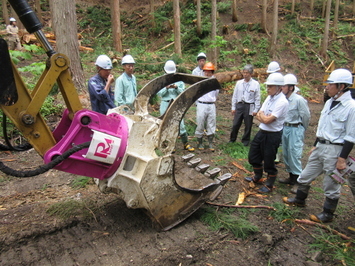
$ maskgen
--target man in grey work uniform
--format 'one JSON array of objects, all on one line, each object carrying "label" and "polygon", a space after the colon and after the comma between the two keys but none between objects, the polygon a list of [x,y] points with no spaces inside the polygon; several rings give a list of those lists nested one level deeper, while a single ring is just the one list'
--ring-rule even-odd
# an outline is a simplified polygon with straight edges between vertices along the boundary
[{"label": "man in grey work uniform", "polygon": [[243,79],[238,81],[237,82],[233,92],[231,112],[234,118],[229,142],[235,142],[237,138],[238,132],[242,124],[243,120],[245,125],[244,135],[242,137],[242,142],[244,146],[248,146],[250,141],[251,130],[253,121],[253,117],[256,115],[260,108],[260,85],[258,81],[254,80],[251,76],[253,72],[253,65],[247,64],[242,71]]},{"label": "man in grey work uniform", "polygon": [[327,81],[326,91],[331,98],[326,102],[320,117],[316,134],[317,138],[307,164],[298,179],[299,185],[295,198],[282,198],[285,203],[302,207],[305,206],[305,202],[310,188],[311,182],[317,178],[320,174],[324,173],[323,188],[325,196],[325,200],[322,212],[316,215],[311,215],[310,219],[316,222],[331,222],[340,197],[341,185],[331,177],[331,173],[336,169],[341,172],[346,168],[346,160],[353,147],[355,140],[355,102],[351,97],[350,86],[353,82],[351,72],[345,69],[336,69],[330,75]]}]

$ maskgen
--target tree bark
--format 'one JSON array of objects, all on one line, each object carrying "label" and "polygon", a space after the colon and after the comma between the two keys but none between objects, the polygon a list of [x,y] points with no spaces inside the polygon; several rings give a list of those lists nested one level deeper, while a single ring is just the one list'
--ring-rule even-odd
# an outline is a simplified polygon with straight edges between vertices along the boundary
[{"label": "tree bark", "polygon": [[7,26],[9,23],[9,15],[7,6],[7,2],[6,0],[2,0],[2,15],[4,20]]},{"label": "tree bark", "polygon": [[[212,22],[211,37],[211,41],[214,42],[216,41],[217,25],[217,0],[212,0],[212,5],[211,18]],[[217,48],[215,44],[214,47],[211,48],[211,52],[212,56],[211,61],[215,66],[216,68],[217,64]]]},{"label": "tree bark", "polygon": [[267,28],[266,24],[267,16],[267,0],[263,0],[262,4],[262,8],[261,25],[262,31],[265,33],[267,33]]},{"label": "tree bark", "polygon": [[336,30],[338,26],[339,12],[339,8],[340,0],[336,0],[335,5],[334,16],[333,27],[334,31]]},{"label": "tree bark", "polygon": [[114,47],[117,52],[122,53],[122,46],[121,35],[122,37],[120,18],[120,1],[118,0],[111,0],[111,19],[112,27],[113,39]]},{"label": "tree bark", "polygon": [[237,12],[237,0],[233,0],[232,7],[232,20],[233,22],[237,22],[238,21]]},{"label": "tree bark", "polygon": [[314,0],[310,0],[310,16],[314,15],[313,14],[314,6]]},{"label": "tree bark", "polygon": [[327,0],[326,10],[325,25],[322,47],[320,54],[324,57],[322,58],[326,58],[327,54],[328,43],[329,37],[329,32],[330,16],[331,4],[332,0]]},{"label": "tree bark", "polygon": [[182,55],[181,46],[181,41],[180,34],[181,36],[180,23],[180,12],[179,1],[177,0],[173,0],[173,4],[174,20],[174,52],[180,56]]},{"label": "tree bark", "polygon": [[156,26],[154,12],[155,12],[155,8],[154,3],[155,5],[154,1],[155,2],[154,0],[150,0],[150,11],[151,15],[152,27],[155,28]]},{"label": "tree bark", "polygon": [[326,14],[326,10],[327,2],[329,0],[323,0],[322,11],[322,18],[325,18]]},{"label": "tree bark", "polygon": [[51,0],[51,14],[53,23],[53,27],[56,37],[57,43],[56,50],[60,53],[66,54],[71,61],[70,64],[70,69],[74,84],[79,91],[84,91],[85,86],[84,83],[84,77],[83,70],[81,64],[79,52],[79,45],[77,35],[77,22],[75,1],[69,0]]},{"label": "tree bark", "polygon": [[355,16],[355,0],[353,0],[352,11],[353,16]]},{"label": "tree bark", "polygon": [[197,8],[197,20],[196,24],[197,28],[196,29],[198,36],[202,37],[201,36],[202,34],[201,23],[202,25],[201,20],[201,0],[197,0],[197,4],[196,2]]},{"label": "tree bark", "polygon": [[291,10],[291,14],[294,14],[295,10],[295,0],[292,0]]},{"label": "tree bark", "polygon": [[276,50],[275,52],[277,42],[278,24],[278,0],[274,0],[273,11],[273,29],[271,38],[270,53],[272,56],[273,57],[275,56]]},{"label": "tree bark", "polygon": [[38,0],[35,0],[34,9],[35,13],[36,11],[37,16],[42,24],[43,26],[44,22],[44,21],[42,17],[41,3],[40,2],[42,1]]}]

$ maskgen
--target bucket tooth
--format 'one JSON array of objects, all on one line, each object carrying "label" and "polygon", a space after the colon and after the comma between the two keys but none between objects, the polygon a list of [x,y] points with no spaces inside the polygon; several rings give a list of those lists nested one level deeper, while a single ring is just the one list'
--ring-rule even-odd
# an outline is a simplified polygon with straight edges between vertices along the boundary
[{"label": "bucket tooth", "polygon": [[223,185],[221,186],[225,185],[226,182],[231,178],[232,174],[230,173],[226,173],[224,174],[221,176],[220,176],[216,178],[220,181],[220,185]]},{"label": "bucket tooth", "polygon": [[195,170],[203,174],[204,173],[205,173],[210,166],[211,165],[206,164],[202,164],[197,166],[196,165]]},{"label": "bucket tooth", "polygon": [[188,162],[187,163],[188,166],[192,168],[196,167],[201,161],[201,158],[196,158],[194,159],[193,159]]},{"label": "bucket tooth", "polygon": [[182,160],[185,162],[187,162],[191,160],[195,155],[196,154],[190,153],[189,154],[182,156]]},{"label": "bucket tooth", "polygon": [[220,168],[215,168],[213,169],[212,169],[208,171],[204,174],[205,176],[210,178],[212,179],[216,177],[219,173],[221,170]]}]

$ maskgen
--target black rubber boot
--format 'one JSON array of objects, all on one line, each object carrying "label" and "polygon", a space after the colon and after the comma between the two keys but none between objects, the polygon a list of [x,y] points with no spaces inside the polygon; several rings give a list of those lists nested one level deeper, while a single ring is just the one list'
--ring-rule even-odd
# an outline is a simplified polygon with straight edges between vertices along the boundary
[{"label": "black rubber boot", "polygon": [[310,215],[310,219],[315,222],[322,223],[332,222],[334,215],[339,199],[331,199],[327,197],[326,197],[323,208],[323,212],[319,213],[321,214],[314,215]]},{"label": "black rubber boot", "polygon": [[257,191],[260,193],[268,193],[272,192],[274,183],[275,183],[276,179],[277,176],[275,175],[268,175],[267,180],[265,184],[266,185],[262,187]]},{"label": "black rubber boot", "polygon": [[297,181],[298,175],[295,175],[291,173],[289,173],[289,178],[282,179],[281,177],[278,181],[280,182],[278,183],[280,183],[293,185],[297,183]]},{"label": "black rubber boot", "polygon": [[263,169],[262,167],[258,168],[253,167],[255,168],[253,168],[254,172],[254,176],[252,177],[245,177],[244,180],[248,182],[251,182],[258,183],[261,179],[263,175]]},{"label": "black rubber boot", "polygon": [[194,151],[194,148],[190,145],[188,143],[188,136],[185,132],[185,134],[180,135],[182,142],[184,146],[184,149],[189,151],[192,152]]},{"label": "black rubber boot", "polygon": [[208,136],[207,136],[209,144],[209,150],[211,151],[215,151],[214,146],[213,148],[213,143],[214,135],[213,134]]},{"label": "black rubber boot", "polygon": [[203,150],[204,148],[203,143],[203,139],[201,138],[197,138],[198,142],[198,147],[196,147],[200,150]]},{"label": "black rubber boot", "polygon": [[310,187],[311,186],[300,184],[298,187],[295,198],[289,198],[285,197],[283,198],[283,202],[287,203],[287,204],[296,206],[300,207],[304,207],[306,204],[305,199],[307,198]]}]

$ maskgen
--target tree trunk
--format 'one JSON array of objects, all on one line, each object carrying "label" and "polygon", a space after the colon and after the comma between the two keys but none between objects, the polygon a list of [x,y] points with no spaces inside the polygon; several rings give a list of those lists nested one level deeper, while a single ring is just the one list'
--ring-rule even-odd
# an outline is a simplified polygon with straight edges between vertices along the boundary
[{"label": "tree trunk", "polygon": [[200,36],[202,35],[201,22],[201,0],[197,0],[197,20],[196,24],[197,28],[196,28],[198,36],[202,37]]},{"label": "tree trunk", "polygon": [[294,14],[295,10],[295,0],[292,0],[291,10],[291,14]]},{"label": "tree trunk", "polygon": [[277,42],[278,24],[278,0],[274,0],[273,11],[273,29],[271,38],[270,53],[274,58],[276,50],[275,52]]},{"label": "tree trunk", "polygon": [[353,16],[355,16],[355,0],[353,0],[353,4],[352,9]]},{"label": "tree trunk", "polygon": [[6,25],[10,24],[9,23],[9,15],[7,6],[7,2],[6,0],[2,0],[2,15]]},{"label": "tree trunk", "polygon": [[113,39],[114,47],[117,52],[122,53],[122,48],[121,35],[122,37],[120,18],[120,1],[118,0],[111,0],[111,19],[112,27]]},{"label": "tree trunk", "polygon": [[[214,42],[216,41],[217,29],[217,0],[212,0],[212,6],[211,17],[212,23],[211,36],[212,42]],[[217,48],[215,44],[214,47],[212,49],[212,57],[211,61],[215,66],[216,68],[217,64]]]},{"label": "tree trunk", "polygon": [[322,49],[320,53],[323,58],[326,58],[327,54],[328,43],[329,37],[329,31],[330,17],[330,13],[332,0],[327,0],[326,11],[325,25],[323,41],[322,45]]},{"label": "tree trunk", "polygon": [[335,35],[335,30],[336,32],[339,16],[339,8],[340,0],[336,0],[335,5],[334,17],[333,26],[334,33]]},{"label": "tree trunk", "polygon": [[326,14],[326,9],[327,1],[329,0],[323,0],[322,11],[322,18],[325,18]]},{"label": "tree trunk", "polygon": [[154,13],[155,11],[154,1],[155,2],[154,0],[150,0],[150,11],[151,15],[152,27],[155,28],[156,26]]},{"label": "tree trunk", "polygon": [[262,8],[261,25],[262,31],[265,33],[267,33],[267,28],[266,24],[267,16],[267,0],[263,0],[262,4]]},{"label": "tree trunk", "polygon": [[232,20],[233,22],[237,22],[238,21],[237,12],[237,0],[233,0],[232,7]]},{"label": "tree trunk", "polygon": [[35,0],[34,10],[37,15],[37,16],[42,24],[43,26],[44,22],[44,21],[42,17],[41,3],[40,2],[42,1],[38,0]]},{"label": "tree trunk", "polygon": [[310,0],[310,16],[314,15],[313,14],[314,6],[314,0]]},{"label": "tree trunk", "polygon": [[181,36],[180,23],[180,12],[179,1],[177,0],[173,0],[173,4],[174,20],[174,52],[180,56],[182,55],[181,46],[181,41],[180,34]]},{"label": "tree trunk", "polygon": [[70,60],[70,69],[74,84],[79,91],[84,91],[85,86],[84,83],[84,77],[83,70],[81,64],[79,52],[79,47],[77,35],[77,22],[75,1],[69,0],[51,0],[51,7],[50,5],[54,32],[56,36],[56,48],[57,52],[67,55]]}]

